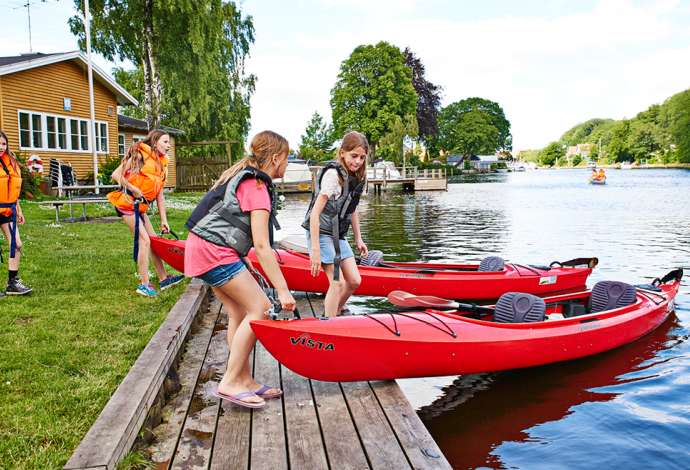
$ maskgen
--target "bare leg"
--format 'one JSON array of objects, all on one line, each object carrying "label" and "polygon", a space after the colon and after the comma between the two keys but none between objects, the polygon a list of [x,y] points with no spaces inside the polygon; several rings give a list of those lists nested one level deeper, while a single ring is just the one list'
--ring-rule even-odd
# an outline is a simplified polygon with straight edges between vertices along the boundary
[{"label": "bare leg", "polygon": [[[271,307],[270,302],[248,271],[243,271],[239,275],[217,289],[235,302],[239,308],[232,305],[227,309],[228,313],[238,317],[239,321],[232,340],[232,346],[228,359],[227,369],[219,385],[219,393],[235,395],[247,391],[252,391],[257,388],[256,383],[248,372],[247,363],[249,355],[256,342],[256,338],[250,326],[249,321],[264,319],[266,314]],[[257,396],[245,399],[250,402],[262,403],[263,399]],[[221,301],[226,297],[220,297]]]},{"label": "bare leg", "polygon": [[340,313],[348,300],[361,283],[361,276],[359,273],[356,262],[354,257],[348,258],[340,262],[341,274],[344,281],[341,291],[341,295],[338,307],[337,312]]},{"label": "bare leg", "polygon": [[328,317],[335,317],[340,313],[339,306],[341,302],[342,294],[344,287],[344,281],[342,275],[340,281],[334,281],[333,277],[334,271],[334,264],[321,264],[329,280],[329,286],[324,299],[324,314]]},{"label": "bare leg", "polygon": [[[139,249],[137,261],[137,268],[141,283],[145,285],[150,284],[149,273],[148,274],[150,247],[150,239],[144,223],[140,220],[139,229]],[[121,217],[130,229],[130,230],[134,235],[135,221],[135,215],[125,215]]]},{"label": "bare leg", "polygon": [[[22,243],[19,232],[19,228],[17,226],[16,237],[16,250],[14,258],[9,258],[8,265],[8,269],[14,271],[19,269],[21,255],[21,251]],[[11,243],[10,225],[11,224],[7,223],[0,226],[8,243]]]},{"label": "bare leg", "polygon": [[[150,253],[150,257],[153,262],[154,268],[158,276],[159,282],[164,280],[169,276],[165,268],[161,259],[151,250]],[[157,235],[153,227],[149,218],[145,213],[142,217],[147,233],[151,236],[155,236]]]},{"label": "bare leg", "polygon": [[[228,349],[230,352],[232,349],[232,343],[236,332],[246,312],[241,306],[219,288],[213,287],[212,289],[217,298],[221,301],[227,313],[228,317],[227,339]],[[246,375],[251,375],[249,362],[249,358],[247,358],[245,371]]]}]

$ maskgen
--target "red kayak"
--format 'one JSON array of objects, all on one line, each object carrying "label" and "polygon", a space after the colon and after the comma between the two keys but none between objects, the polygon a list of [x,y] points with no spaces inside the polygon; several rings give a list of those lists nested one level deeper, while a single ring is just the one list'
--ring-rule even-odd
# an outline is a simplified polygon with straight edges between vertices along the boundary
[{"label": "red kayak", "polygon": [[[671,314],[683,271],[678,269],[648,285],[634,286],[618,282],[601,281],[590,291],[560,295],[543,299],[529,294],[508,293],[501,297],[494,307],[463,308],[452,311],[429,309],[422,311],[404,311],[339,317],[327,319],[319,318],[280,321],[264,320],[251,322],[252,328],[259,340],[277,360],[295,372],[312,379],[327,381],[381,380],[412,377],[457,375],[528,367],[579,358],[612,349],[631,342],[655,329]],[[415,303],[416,295],[396,293],[390,296],[400,304],[407,305]],[[429,305],[429,297],[419,300],[422,305]],[[458,303],[444,301],[448,305]]]},{"label": "red kayak", "polygon": [[[533,266],[508,263],[497,257],[487,257],[489,271],[482,271],[484,262],[472,264],[429,263],[423,262],[380,262],[375,266],[362,265],[358,267],[362,281],[355,295],[385,296],[396,289],[419,295],[431,295],[455,299],[488,300],[496,299],[505,292],[518,291],[542,296],[554,293],[569,292],[585,289],[587,278],[598,262],[597,258],[582,258],[561,263],[555,262],[550,266]],[[322,270],[316,278],[311,275],[309,257],[305,249],[277,249],[276,256],[290,290],[323,293],[328,290],[329,284],[327,277]],[[264,274],[254,252],[250,251],[249,257],[255,268]]]},{"label": "red kayak", "polygon": [[[354,293],[358,295],[385,296],[395,290],[402,290],[419,295],[432,295],[454,299],[485,300],[497,299],[504,293],[512,291],[529,293],[542,296],[557,293],[578,291],[585,288],[587,278],[598,262],[597,258],[581,258],[560,263],[556,261],[549,266],[533,266],[508,263],[497,257],[487,257],[489,271],[481,271],[483,263],[459,264],[412,262],[379,262],[378,266],[358,266],[362,281],[360,286]],[[311,276],[309,258],[303,247],[299,252],[297,245],[281,242],[294,249],[278,249],[274,251],[290,290],[310,292],[325,293],[329,286],[328,279],[323,271],[315,278]],[[151,249],[169,265],[180,272],[184,272],[184,241],[151,236]],[[255,268],[264,275],[255,253],[252,249],[248,256]]]}]

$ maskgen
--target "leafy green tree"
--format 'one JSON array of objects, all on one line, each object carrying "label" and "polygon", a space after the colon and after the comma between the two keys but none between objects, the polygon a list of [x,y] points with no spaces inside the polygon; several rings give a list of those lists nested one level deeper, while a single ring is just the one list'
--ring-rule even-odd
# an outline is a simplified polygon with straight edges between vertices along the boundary
[{"label": "leafy green tree", "polygon": [[665,102],[664,119],[667,124],[671,139],[676,147],[676,157],[679,162],[684,163],[690,163],[690,90],[686,90],[671,97]]},{"label": "leafy green tree", "polygon": [[322,117],[318,112],[314,112],[305,130],[305,134],[301,136],[301,141],[299,147],[299,153],[301,158],[308,160],[316,160],[323,161],[333,158],[333,142],[334,142],[332,126],[325,123]]},{"label": "leafy green tree", "polygon": [[402,165],[404,158],[403,144],[406,137],[416,137],[418,132],[417,121],[415,114],[410,114],[401,119],[397,116],[390,132],[383,137],[380,141],[378,155],[387,160],[391,160],[397,165]]},{"label": "leafy green tree", "polygon": [[446,151],[455,152],[461,152],[465,155],[477,154],[481,153],[492,154],[498,151],[510,151],[512,147],[512,137],[510,133],[510,124],[505,117],[502,108],[496,103],[480,98],[469,98],[449,105],[442,109],[439,115],[439,131],[437,144]]},{"label": "leafy green tree", "polygon": [[606,148],[606,159],[610,162],[620,162],[632,160],[629,144],[630,124],[630,120],[625,120],[621,121],[618,121],[611,131],[611,138]]},{"label": "leafy green tree", "polygon": [[404,52],[406,66],[410,68],[412,72],[412,83],[416,92],[418,97],[416,113],[417,127],[419,136],[423,141],[428,142],[438,134],[438,126],[437,119],[440,107],[441,97],[441,87],[430,82],[425,77],[425,68],[420,59],[407,47]]},{"label": "leafy green tree", "polygon": [[570,146],[585,143],[597,143],[593,140],[594,134],[599,128],[614,121],[611,119],[606,119],[594,118],[577,125],[567,131],[561,136],[560,141],[564,144]]},{"label": "leafy green tree", "polygon": [[494,124],[493,116],[483,109],[467,109],[461,100],[442,109],[439,115],[439,123],[438,146],[451,153],[461,153],[466,156],[477,154],[492,154],[501,148],[499,143],[501,132]]},{"label": "leafy green tree", "polygon": [[[92,41],[93,49],[112,61],[115,57],[133,62],[137,68],[132,74],[132,80],[143,77],[143,101],[149,127],[159,127],[161,118],[166,118],[168,124],[182,128],[191,139],[210,136],[243,139],[249,127],[249,98],[254,89],[255,76],[244,74],[244,60],[254,39],[254,31],[251,17],[243,17],[236,3],[219,0],[132,0],[125,2],[118,0],[92,0],[90,4],[92,18]],[[80,46],[84,49],[85,39],[83,19],[79,14],[69,19],[71,31],[80,38]],[[83,12],[83,0],[74,0],[75,9]]]},{"label": "leafy green tree", "polygon": [[553,166],[561,158],[565,156],[565,150],[563,144],[557,141],[549,144],[543,149],[539,153],[539,164],[546,166]]},{"label": "leafy green tree", "polygon": [[332,120],[336,135],[341,135],[350,130],[358,130],[366,135],[372,147],[371,158],[375,155],[378,144],[382,137],[391,132],[397,120],[416,112],[417,96],[412,83],[412,73],[409,67],[405,66],[404,55],[397,47],[382,41],[375,45],[359,45],[346,60],[342,62],[336,83],[331,91]]}]

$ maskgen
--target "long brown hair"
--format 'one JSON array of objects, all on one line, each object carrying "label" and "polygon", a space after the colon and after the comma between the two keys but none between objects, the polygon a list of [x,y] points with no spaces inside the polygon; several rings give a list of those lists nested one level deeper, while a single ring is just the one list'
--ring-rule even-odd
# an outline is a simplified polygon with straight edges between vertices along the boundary
[{"label": "long brown hair", "polygon": [[[152,154],[157,151],[157,144],[161,137],[170,134],[160,129],[155,129],[150,131],[144,140],[135,143],[130,146],[122,161],[122,167],[123,175],[129,173],[139,173],[144,164],[144,157],[140,150],[140,145],[143,143],[150,147]],[[167,179],[167,167],[163,167],[163,166],[159,159],[155,159],[156,164],[159,172],[163,173],[163,179]]]},{"label": "long brown hair", "polygon": [[[6,149],[5,151],[9,157],[14,170],[19,172],[19,166],[18,161],[15,155],[10,149],[9,144],[9,140],[5,132],[1,129],[0,130],[0,138],[4,138],[4,139],[6,143]],[[1,153],[0,156],[1,158]]]},{"label": "long brown hair", "polygon": [[250,153],[224,171],[211,189],[215,189],[225,183],[240,171],[249,166],[262,170],[267,166],[272,156],[286,154],[289,152],[289,143],[284,137],[273,131],[268,130],[257,133],[253,138],[250,145]]},{"label": "long brown hair", "polygon": [[[342,153],[351,151],[358,147],[362,147],[368,156],[370,149],[368,141],[365,135],[356,131],[351,131],[344,136],[337,154],[337,160],[346,170],[349,174],[350,173]],[[365,180],[366,172],[366,160],[363,165],[358,169],[355,175],[359,181]]]}]

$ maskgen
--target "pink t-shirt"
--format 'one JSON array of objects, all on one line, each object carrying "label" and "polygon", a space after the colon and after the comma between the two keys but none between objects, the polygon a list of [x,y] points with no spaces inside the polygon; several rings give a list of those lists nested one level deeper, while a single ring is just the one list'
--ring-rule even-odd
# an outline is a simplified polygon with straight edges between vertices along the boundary
[{"label": "pink t-shirt", "polygon": [[[185,276],[192,277],[201,275],[220,265],[230,264],[241,260],[235,249],[216,245],[205,240],[195,234],[190,232],[186,241],[184,266],[185,266]],[[237,189],[237,195],[240,207],[243,212],[249,212],[255,210],[265,210],[270,211],[271,207],[270,197],[265,184],[253,178],[249,178],[240,183]]]}]

